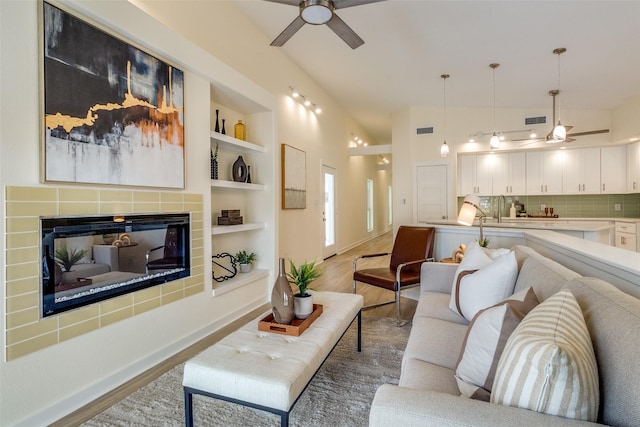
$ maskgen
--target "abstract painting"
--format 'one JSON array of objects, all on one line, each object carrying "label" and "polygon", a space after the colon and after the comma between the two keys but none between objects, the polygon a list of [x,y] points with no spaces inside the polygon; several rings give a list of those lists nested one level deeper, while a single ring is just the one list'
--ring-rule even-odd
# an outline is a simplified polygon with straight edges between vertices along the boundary
[{"label": "abstract painting", "polygon": [[50,4],[43,2],[43,46],[44,180],[49,181],[176,188],[184,188],[184,73],[171,65]]},{"label": "abstract painting", "polygon": [[306,209],[306,153],[300,150],[286,144],[282,144],[282,209]]}]

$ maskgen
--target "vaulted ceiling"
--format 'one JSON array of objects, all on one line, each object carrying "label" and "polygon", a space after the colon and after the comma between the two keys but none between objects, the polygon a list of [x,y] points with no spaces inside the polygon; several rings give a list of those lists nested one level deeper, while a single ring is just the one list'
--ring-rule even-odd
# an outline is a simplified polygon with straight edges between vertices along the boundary
[{"label": "vaulted ceiling", "polygon": [[[325,25],[305,25],[282,47],[272,47],[282,50],[349,112],[377,143],[384,144],[391,142],[391,113],[413,105],[443,105],[442,73],[452,75],[447,82],[447,106],[490,107],[493,102],[492,71],[488,64],[495,62],[502,64],[496,71],[496,107],[501,108],[541,108],[547,114],[551,104],[548,92],[558,87],[558,57],[551,52],[556,48],[565,47],[568,51],[560,57],[560,87],[563,107],[571,109],[614,109],[630,97],[640,95],[640,1],[482,1],[443,1],[389,0],[337,10],[338,14],[366,43],[353,51]],[[272,40],[298,15],[299,8],[261,0],[234,0],[238,7]]]}]

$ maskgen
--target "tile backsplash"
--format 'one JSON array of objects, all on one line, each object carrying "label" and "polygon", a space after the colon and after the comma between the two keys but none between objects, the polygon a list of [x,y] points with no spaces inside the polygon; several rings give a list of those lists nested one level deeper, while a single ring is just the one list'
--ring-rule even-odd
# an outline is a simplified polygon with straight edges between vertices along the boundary
[{"label": "tile backsplash", "polygon": [[[640,218],[640,194],[599,194],[597,195],[565,195],[531,196],[505,196],[505,202],[502,212],[504,217],[508,217],[511,203],[517,200],[524,204],[526,212],[531,215],[545,214],[541,209],[541,204],[554,208],[554,214],[562,218]],[[499,201],[499,196],[483,196],[480,203],[487,216],[497,216]],[[462,203],[465,197],[458,197],[458,209]],[[616,210],[616,205],[619,205],[620,210]]]}]

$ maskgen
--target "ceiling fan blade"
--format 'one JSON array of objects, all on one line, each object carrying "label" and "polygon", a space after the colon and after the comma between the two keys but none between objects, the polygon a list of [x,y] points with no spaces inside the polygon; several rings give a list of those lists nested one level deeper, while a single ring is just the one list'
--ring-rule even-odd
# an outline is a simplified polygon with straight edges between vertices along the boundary
[{"label": "ceiling fan blade", "polygon": [[355,49],[365,43],[345,22],[334,13],[332,17],[326,24],[329,28],[335,32],[339,37],[353,49]]},{"label": "ceiling fan blade", "polygon": [[301,16],[299,16],[291,22],[269,45],[279,47],[284,45],[305,23]]},{"label": "ceiling fan blade", "polygon": [[[377,2],[386,1],[387,0],[334,0],[334,5],[336,10],[351,7]],[[266,0],[269,1],[275,1],[273,0]],[[286,0],[282,1],[285,2]]]},{"label": "ceiling fan blade", "polygon": [[294,6],[300,6],[298,5],[302,2],[299,0],[265,0],[265,1],[282,4]]},{"label": "ceiling fan blade", "polygon": [[610,129],[599,129],[601,130],[597,130],[589,131],[572,133],[567,135],[569,137],[574,137],[590,135],[606,133],[609,133]]},{"label": "ceiling fan blade", "polygon": [[535,139],[531,140],[525,140],[528,141],[518,145],[520,146],[518,147],[522,147],[527,146],[533,144],[534,144],[541,141],[541,139]]},{"label": "ceiling fan blade", "polygon": [[513,142],[517,142],[526,141],[533,143],[534,142],[542,141],[544,139],[542,138],[521,138],[519,139],[513,139],[509,141]]}]

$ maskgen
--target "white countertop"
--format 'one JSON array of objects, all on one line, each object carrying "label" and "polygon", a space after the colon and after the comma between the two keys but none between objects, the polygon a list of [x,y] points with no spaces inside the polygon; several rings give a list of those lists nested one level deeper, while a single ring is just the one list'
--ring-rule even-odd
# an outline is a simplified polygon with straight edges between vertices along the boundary
[{"label": "white countertop", "polygon": [[[575,231],[597,232],[613,229],[614,225],[608,221],[576,221],[552,219],[514,219],[508,218],[499,223],[494,219],[483,220],[483,227],[514,229],[527,229],[550,230]],[[456,220],[435,220],[427,222],[428,224],[458,226],[463,227],[465,226],[458,224]],[[479,221],[475,220],[474,226],[479,226]]]}]

